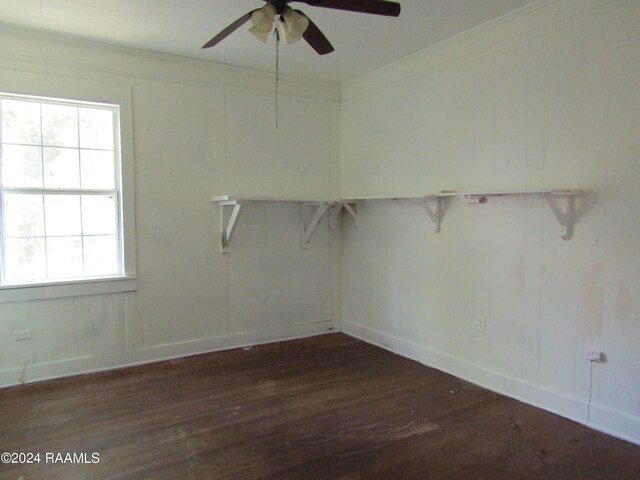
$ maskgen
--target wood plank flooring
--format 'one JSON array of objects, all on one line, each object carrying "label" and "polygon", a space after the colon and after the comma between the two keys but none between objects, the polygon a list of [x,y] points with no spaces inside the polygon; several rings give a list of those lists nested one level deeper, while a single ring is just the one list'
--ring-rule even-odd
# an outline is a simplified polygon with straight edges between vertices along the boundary
[{"label": "wood plank flooring", "polygon": [[[318,337],[192,357],[184,359],[0,390],[0,452],[40,452],[43,462],[29,465],[0,465],[0,479],[157,479],[556,479],[607,480],[640,478],[640,447],[597,432],[557,416],[491,392],[339,333]],[[99,453],[98,464],[45,464],[44,453]]]}]

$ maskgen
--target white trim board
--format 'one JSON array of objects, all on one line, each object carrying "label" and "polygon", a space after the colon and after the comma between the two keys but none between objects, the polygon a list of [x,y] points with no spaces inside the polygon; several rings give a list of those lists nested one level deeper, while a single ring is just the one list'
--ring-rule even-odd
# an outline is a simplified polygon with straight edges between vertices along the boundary
[{"label": "white trim board", "polygon": [[[233,90],[244,89],[265,92],[275,92],[275,76],[272,72],[218,63],[204,60],[73,38],[15,28],[5,28],[0,33],[0,43],[4,44],[0,56],[0,65],[6,68],[37,73],[46,73],[53,69],[59,75],[68,75],[76,78],[78,72],[123,78],[126,83],[134,85],[134,79],[141,79],[212,88],[221,88]],[[281,75],[278,88],[281,94],[312,99],[335,104],[340,102],[339,84],[285,75]],[[61,50],[65,50],[65,56],[60,55]]]},{"label": "white trim board", "polygon": [[[434,351],[409,341],[342,319],[342,332],[348,335],[402,356],[419,362],[429,367],[437,369],[492,391],[559,415],[615,437],[640,445],[640,419],[592,403],[590,409],[587,401],[555,392],[460,360],[443,353]],[[391,340],[391,347],[383,347],[380,340],[384,337]]]},{"label": "white trim board", "polygon": [[[592,10],[599,8],[607,8],[613,0],[539,0],[441,41],[426,48],[355,78],[346,81],[340,84],[342,102],[355,98],[364,93],[398,81],[423,71],[440,67],[446,63],[470,61],[474,59],[544,34],[565,24],[581,18]],[[520,34],[514,35],[516,23],[519,27]]]},{"label": "white trim board", "polygon": [[247,203],[255,202],[298,203],[330,203],[330,199],[296,197],[286,197],[264,196],[254,196],[232,195],[211,196],[211,202],[224,202]]},{"label": "white trim board", "polygon": [[138,365],[208,353],[282,341],[297,339],[331,333],[335,333],[339,331],[331,320],[307,324],[291,326],[271,330],[234,334],[229,336],[189,341],[103,355],[84,357],[48,363],[31,365],[25,367],[16,367],[0,371],[0,388],[22,385],[21,377],[25,384],[84,374],[130,367]]}]

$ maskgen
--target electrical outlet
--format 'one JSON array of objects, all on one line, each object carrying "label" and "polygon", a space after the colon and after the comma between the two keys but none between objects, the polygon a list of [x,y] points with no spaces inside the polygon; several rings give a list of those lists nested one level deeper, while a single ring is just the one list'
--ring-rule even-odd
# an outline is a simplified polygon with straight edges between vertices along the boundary
[{"label": "electrical outlet", "polygon": [[602,352],[592,351],[594,352],[589,352],[587,355],[587,359],[590,361],[600,363],[604,361],[604,353]]},{"label": "electrical outlet", "polygon": [[486,328],[486,318],[482,316],[478,316],[475,320],[474,328],[476,332],[484,333]]},{"label": "electrical outlet", "polygon": [[381,344],[386,347],[390,348],[391,346],[391,342],[390,338],[386,337],[382,337],[381,340]]},{"label": "electrical outlet", "polygon": [[26,329],[24,330],[18,330],[13,332],[13,340],[15,341],[19,341],[31,339],[32,335],[30,330]]}]

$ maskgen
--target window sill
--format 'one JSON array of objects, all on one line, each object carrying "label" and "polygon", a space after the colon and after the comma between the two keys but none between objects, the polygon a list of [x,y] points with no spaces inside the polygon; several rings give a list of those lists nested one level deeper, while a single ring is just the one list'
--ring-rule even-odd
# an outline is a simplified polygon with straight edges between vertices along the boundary
[{"label": "window sill", "polygon": [[91,295],[128,292],[135,291],[137,286],[137,281],[135,276],[128,276],[124,277],[114,277],[67,281],[46,283],[30,284],[7,285],[0,287],[0,303],[19,302],[25,301]]}]

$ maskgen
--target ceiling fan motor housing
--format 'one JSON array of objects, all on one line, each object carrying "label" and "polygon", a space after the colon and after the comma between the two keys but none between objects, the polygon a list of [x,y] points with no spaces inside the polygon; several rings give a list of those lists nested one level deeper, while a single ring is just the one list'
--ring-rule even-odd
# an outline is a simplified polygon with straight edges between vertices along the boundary
[{"label": "ceiling fan motor housing", "polygon": [[281,14],[283,13],[285,8],[291,0],[263,0],[267,3],[273,5],[276,9],[277,14]]}]

